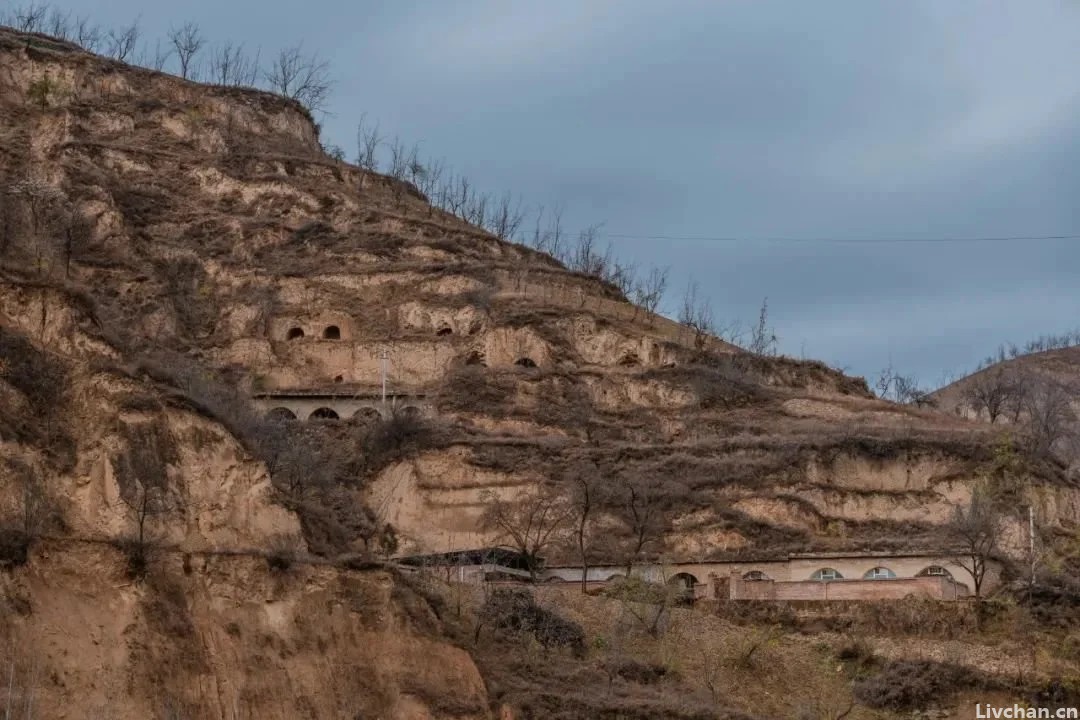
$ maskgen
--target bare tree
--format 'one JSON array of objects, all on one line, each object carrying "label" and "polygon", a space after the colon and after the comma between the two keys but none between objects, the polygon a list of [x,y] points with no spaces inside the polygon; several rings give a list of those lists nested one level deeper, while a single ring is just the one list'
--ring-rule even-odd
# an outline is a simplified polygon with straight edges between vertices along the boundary
[{"label": "bare tree", "polygon": [[505,500],[492,490],[485,490],[481,495],[481,500],[487,505],[482,522],[486,527],[494,529],[520,553],[525,560],[532,581],[536,580],[541,561],[541,554],[564,529],[571,516],[572,508],[556,489],[545,485],[539,485],[513,501]]},{"label": "bare tree", "polygon": [[329,74],[329,64],[316,54],[305,55],[301,46],[297,45],[280,51],[265,74],[265,78],[273,91],[285,97],[298,101],[310,111],[315,112],[325,109],[332,85]]},{"label": "bare tree", "polygon": [[131,24],[117,29],[109,30],[107,38],[107,54],[120,62],[126,62],[136,47],[140,35],[139,20],[137,17]]},{"label": "bare tree", "polygon": [[703,349],[708,336],[715,334],[715,328],[711,305],[705,298],[701,297],[697,281],[692,279],[688,283],[678,313],[678,321],[693,331],[695,346],[699,349]]},{"label": "bare tree", "polygon": [[660,268],[652,267],[648,274],[636,281],[634,288],[634,300],[642,309],[651,314],[655,314],[666,292],[668,280],[669,267]]},{"label": "bare tree", "polygon": [[27,5],[15,8],[12,12],[12,16],[14,19],[14,27],[19,30],[25,32],[42,32],[45,28],[45,22],[49,7],[47,3],[41,3],[31,2]]},{"label": "bare tree", "polygon": [[127,450],[113,462],[120,491],[120,500],[134,526],[134,533],[130,541],[129,567],[133,574],[141,574],[145,568],[147,548],[154,541],[151,525],[155,518],[171,513],[176,509],[169,491],[167,465],[175,459],[175,451],[168,430],[162,422],[144,425],[124,426],[124,432],[127,437]]},{"label": "bare tree", "polygon": [[212,51],[209,64],[209,72],[211,81],[224,86],[254,86],[258,79],[258,68],[257,55],[255,60],[247,58],[243,45],[227,42]]},{"label": "bare tree", "polygon": [[151,56],[147,50],[143,51],[137,63],[145,67],[148,67],[159,72],[163,72],[168,60],[172,55],[172,50],[167,47],[163,47],[160,40],[155,40],[154,50]]},{"label": "bare tree", "polygon": [[1077,417],[1071,405],[1071,397],[1075,394],[1066,384],[1050,378],[1042,378],[1033,384],[1026,395],[1025,412],[1027,420],[1027,433],[1032,451],[1038,455],[1051,456],[1060,444],[1076,432]]},{"label": "bare tree", "polygon": [[26,179],[15,184],[9,190],[9,197],[20,200],[27,216],[29,229],[26,235],[37,274],[42,276],[50,266],[54,251],[59,247],[57,233],[64,224],[66,199],[63,193],[59,188],[42,181],[31,179]]},{"label": "bare tree", "polygon": [[625,524],[630,532],[630,541],[626,553],[626,576],[630,577],[633,567],[642,557],[647,548],[655,545],[661,539],[664,528],[664,520],[660,505],[661,486],[655,478],[636,474],[629,477],[615,493],[613,505],[614,514]]},{"label": "bare tree", "polygon": [[765,298],[760,308],[758,320],[751,333],[751,340],[748,350],[753,353],[760,355],[775,355],[778,340],[774,331],[768,327],[768,309],[767,298]]},{"label": "bare tree", "polygon": [[180,74],[183,79],[188,79],[193,58],[205,44],[205,39],[202,35],[199,26],[190,21],[177,28],[170,28],[167,35],[176,52],[180,66]]},{"label": "bare tree", "polygon": [[1016,373],[1005,367],[998,366],[978,373],[969,379],[963,387],[962,395],[967,404],[981,417],[983,410],[992,424],[1003,415],[1014,401],[1019,390]]},{"label": "bare tree", "polygon": [[63,40],[71,40],[71,12],[64,13],[57,8],[52,8],[47,24],[48,34]]},{"label": "bare tree", "polygon": [[486,228],[487,224],[487,214],[491,195],[473,192],[469,197],[466,205],[464,209],[464,215],[463,219],[467,222],[478,227]]},{"label": "bare tree", "polygon": [[604,486],[599,470],[593,462],[582,462],[571,469],[568,479],[571,490],[570,495],[570,502],[572,509],[573,530],[581,566],[581,593],[587,592],[587,580],[591,547],[590,526],[595,510],[605,502],[604,494]]},{"label": "bare tree", "polygon": [[525,216],[525,211],[522,207],[520,198],[514,201],[508,191],[497,201],[490,225],[491,233],[503,240],[511,240],[516,237]]},{"label": "bare tree", "polygon": [[366,114],[362,114],[357,129],[357,142],[358,148],[357,163],[361,168],[374,172],[378,170],[378,149],[384,143],[380,132],[378,123],[370,127],[366,123]]},{"label": "bare tree", "polygon": [[975,598],[980,598],[990,561],[996,555],[1003,528],[1003,519],[995,498],[985,487],[980,485],[973,489],[971,500],[966,507],[956,507],[947,531],[950,538],[959,547],[954,560],[973,577]]},{"label": "bare tree", "polygon": [[612,261],[611,246],[609,245],[601,252],[599,245],[599,232],[602,226],[598,224],[587,227],[579,233],[577,242],[570,253],[568,265],[570,269],[584,274],[603,279],[607,278]]},{"label": "bare tree", "polygon": [[92,24],[89,18],[80,16],[75,22],[75,26],[73,32],[74,42],[88,52],[97,52],[100,47],[102,40],[102,32],[99,26]]}]

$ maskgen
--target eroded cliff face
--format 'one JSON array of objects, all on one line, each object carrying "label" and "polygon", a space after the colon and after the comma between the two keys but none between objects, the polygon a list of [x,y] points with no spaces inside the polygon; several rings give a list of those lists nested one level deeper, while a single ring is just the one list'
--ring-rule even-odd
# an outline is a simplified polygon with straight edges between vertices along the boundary
[{"label": "eroded cliff face", "polygon": [[156,552],[145,580],[135,583],[127,576],[125,554],[108,544],[74,541],[38,542],[27,565],[0,574],[0,637],[4,647],[5,684],[11,671],[17,702],[32,695],[34,717],[81,719],[102,717],[137,720],[154,717],[192,717],[226,720],[253,717],[286,720],[298,718],[488,719],[486,688],[469,654],[441,639],[439,622],[426,602],[391,574],[383,571],[350,571],[325,565],[297,563],[278,571],[270,568],[265,558],[233,554]]},{"label": "eroded cliff face", "polygon": [[[498,239],[432,206],[411,185],[331,160],[321,152],[313,125],[297,105],[255,92],[207,87],[102,60],[55,42],[6,33],[0,51],[5,185],[29,178],[48,187],[52,203],[79,226],[66,246],[40,242],[11,245],[5,252],[24,267],[23,286],[4,299],[5,316],[49,346],[64,347],[62,309],[41,309],[27,279],[77,288],[109,342],[89,339],[98,355],[117,355],[116,347],[165,347],[232,374],[249,393],[312,392],[328,398],[380,393],[383,357],[392,396],[425,397],[443,439],[427,452],[367,469],[357,484],[396,530],[403,550],[444,549],[486,538],[477,525],[482,490],[534,488],[538,481],[556,482],[585,461],[619,485],[646,476],[661,483],[670,522],[664,552],[780,551],[786,546],[825,549],[926,543],[991,460],[996,431],[945,413],[901,407],[874,400],[863,383],[817,363],[753,356],[634,306],[613,286],[566,270],[545,255]],[[1036,478],[1054,514],[1072,513],[1074,489],[1062,489],[1051,469]],[[26,102],[31,86],[47,78],[51,89],[40,104]]]}]

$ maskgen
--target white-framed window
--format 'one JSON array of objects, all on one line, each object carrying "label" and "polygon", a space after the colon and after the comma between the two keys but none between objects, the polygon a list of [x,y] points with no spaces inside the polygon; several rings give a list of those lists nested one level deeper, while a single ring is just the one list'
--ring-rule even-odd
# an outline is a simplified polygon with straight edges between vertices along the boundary
[{"label": "white-framed window", "polygon": [[864,574],[864,579],[878,580],[883,579],[892,579],[896,577],[896,574],[888,568],[879,566],[871,569]]},{"label": "white-framed window", "polygon": [[811,577],[812,580],[825,581],[843,579],[843,575],[833,568],[823,568],[816,571]]},{"label": "white-framed window", "polygon": [[944,567],[937,565],[932,565],[925,568],[917,574],[920,576],[931,576],[952,577],[951,573]]}]

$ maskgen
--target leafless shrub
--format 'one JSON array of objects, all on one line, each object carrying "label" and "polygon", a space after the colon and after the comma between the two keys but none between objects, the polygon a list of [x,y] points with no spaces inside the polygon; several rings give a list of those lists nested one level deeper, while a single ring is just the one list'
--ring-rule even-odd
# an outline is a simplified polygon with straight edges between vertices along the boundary
[{"label": "leafless shrub", "polygon": [[750,343],[747,349],[753,353],[761,355],[775,355],[777,350],[777,337],[774,330],[768,327],[768,305],[766,297],[761,306],[757,323],[752,330]]},{"label": "leafless shrub", "polygon": [[264,75],[271,89],[282,96],[296,100],[312,112],[324,111],[332,86],[329,71],[329,64],[316,54],[305,54],[300,45],[282,49],[274,58]]},{"label": "leafless shrub", "polygon": [[417,414],[403,411],[395,411],[390,417],[381,420],[368,429],[364,435],[360,445],[364,464],[370,473],[400,458],[414,454],[431,445],[436,439],[435,429],[430,422]]},{"label": "leafless shrub", "polygon": [[525,212],[522,206],[520,198],[513,200],[508,191],[497,201],[488,229],[497,237],[503,240],[510,240],[516,237],[524,220]]},{"label": "leafless shrub", "polygon": [[103,35],[99,26],[92,24],[89,18],[80,16],[75,22],[73,33],[74,42],[88,52],[96,53],[101,46]]},{"label": "leafless shrub", "polygon": [[692,279],[687,284],[677,316],[679,322],[690,329],[694,335],[694,343],[696,348],[703,349],[708,337],[715,334],[715,327],[712,309],[707,299],[701,296],[698,283]]},{"label": "leafless shrub", "polygon": [[920,406],[933,405],[933,400],[928,391],[921,388],[917,379],[910,375],[903,375],[896,371],[891,364],[882,370],[875,381],[875,389],[878,397],[884,399],[903,404],[911,404]]},{"label": "leafless shrub", "polygon": [[633,289],[633,296],[634,302],[648,313],[655,314],[663,300],[667,288],[669,268],[662,268],[652,267],[648,274],[636,280]]},{"label": "leafless shrub", "polygon": [[159,421],[150,424],[125,425],[123,430],[127,443],[126,450],[112,461],[120,490],[119,499],[133,526],[132,535],[123,542],[128,553],[129,573],[132,577],[140,577],[145,573],[149,547],[158,539],[153,526],[157,519],[179,510],[179,504],[169,485],[167,466],[177,460],[175,442],[164,423]]},{"label": "leafless shrub", "polygon": [[71,12],[63,12],[58,8],[53,7],[50,12],[46,27],[48,34],[63,40],[71,40]]},{"label": "leafless shrub", "polygon": [[246,54],[243,44],[235,44],[227,42],[214,49],[211,53],[209,64],[209,81],[225,86],[244,87],[254,87],[258,81],[259,67],[258,50],[254,58],[249,58]]},{"label": "leafless shrub", "polygon": [[1023,386],[1017,373],[1008,368],[999,366],[978,373],[969,379],[963,387],[962,394],[967,404],[979,415],[985,412],[990,422],[995,423],[999,417],[1005,415],[1010,407],[1017,407],[1022,403],[1018,402]]},{"label": "leafless shrub", "polygon": [[295,536],[284,534],[279,534],[271,537],[268,544],[267,561],[271,569],[279,571],[286,571],[296,562],[300,540]]},{"label": "leafless shrub", "polygon": [[1075,392],[1064,383],[1048,378],[1043,378],[1031,383],[1025,395],[1024,408],[1026,419],[1026,431],[1031,451],[1037,455],[1045,457],[1060,456],[1067,457],[1071,455],[1063,446],[1070,440],[1075,440],[1077,432],[1077,417],[1071,402]]},{"label": "leafless shrub", "polygon": [[139,20],[137,19],[128,25],[108,31],[106,53],[111,57],[121,62],[126,62],[136,48],[140,35]]},{"label": "leafless shrub", "polygon": [[860,702],[874,708],[902,711],[924,708],[944,702],[953,692],[983,685],[981,679],[970,670],[961,666],[922,660],[901,660],[889,662],[878,675],[856,680],[853,688],[855,696]]},{"label": "leafless shrub", "polygon": [[361,116],[357,129],[357,142],[358,148],[357,165],[364,169],[374,172],[379,170],[378,151],[383,142],[383,138],[380,132],[378,123],[369,127],[366,122],[366,114]]},{"label": "leafless shrub", "polygon": [[205,40],[198,25],[190,21],[177,28],[170,28],[167,35],[176,52],[180,67],[180,74],[182,78],[187,79],[193,58],[205,44]]},{"label": "leafless shrub", "polygon": [[497,631],[513,635],[530,635],[544,647],[564,647],[570,649],[575,656],[582,657],[585,651],[585,634],[581,626],[539,605],[529,591],[520,589],[500,589],[495,590],[489,595],[480,611],[476,631],[477,638],[483,627],[487,626]]},{"label": "leafless shrub", "polygon": [[629,541],[625,550],[626,577],[631,575],[633,566],[640,561],[648,550],[656,548],[666,527],[662,504],[673,487],[665,485],[660,479],[643,473],[632,472],[620,485],[612,490],[609,496],[611,504],[609,508],[613,515],[623,522],[629,531]]},{"label": "leafless shrub", "polygon": [[485,506],[483,521],[485,527],[495,530],[501,538],[517,550],[525,560],[531,579],[535,581],[542,562],[541,554],[566,530],[572,514],[572,508],[561,493],[555,487],[540,484],[512,499],[505,499],[496,492],[490,489],[482,491],[481,500]]},{"label": "leafless shrub", "polygon": [[974,596],[981,599],[981,592],[990,562],[997,553],[1003,527],[1003,518],[996,500],[984,486],[975,486],[969,504],[965,507],[957,507],[947,528],[947,532],[951,540],[958,546],[959,551],[953,559],[972,576],[974,584]]},{"label": "leafless shrub", "polygon": [[149,54],[148,49],[141,52],[136,64],[148,67],[159,72],[164,71],[165,66],[172,55],[173,50],[167,47],[163,47],[160,40],[155,41],[153,55]]},{"label": "leafless shrub", "polygon": [[47,3],[31,2],[27,5],[14,8],[8,16],[14,20],[13,26],[23,32],[44,32],[46,18],[50,7]]}]

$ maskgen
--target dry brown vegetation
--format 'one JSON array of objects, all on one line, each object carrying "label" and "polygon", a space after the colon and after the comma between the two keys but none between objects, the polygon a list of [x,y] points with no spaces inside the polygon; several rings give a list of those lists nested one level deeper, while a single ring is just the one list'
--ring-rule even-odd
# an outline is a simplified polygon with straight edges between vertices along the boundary
[{"label": "dry brown vegetation", "polygon": [[[1076,589],[1061,579],[1076,571],[1075,530],[1062,520],[1046,531],[1054,550],[1024,593],[987,604],[976,619],[969,606],[914,602],[821,608],[746,603],[687,609],[672,587],[626,583],[601,598],[544,587],[535,593],[457,586],[381,570],[378,561],[437,518],[416,498],[423,527],[396,527],[366,502],[373,484],[429,464],[414,494],[477,476],[491,485],[474,489],[492,527],[531,557],[634,565],[666,556],[674,539],[724,537],[695,551],[700,558],[766,557],[807,550],[897,549],[941,543],[945,512],[981,478],[1001,479],[998,426],[1011,412],[1032,422],[1031,444],[1017,444],[1008,497],[1018,504],[1028,491],[1056,498],[1073,487],[1054,459],[1074,421],[1055,386],[1014,405],[1016,383],[977,395],[992,425],[874,399],[865,382],[818,363],[777,356],[764,305],[747,353],[719,340],[708,305],[690,296],[682,325],[653,314],[667,278],[658,270],[638,279],[587,231],[574,243],[538,221],[533,250],[507,241],[523,224],[511,200],[494,202],[452,178],[454,194],[408,168],[413,155],[401,145],[390,178],[324,153],[309,114],[299,103],[233,87],[207,87],[89,55],[64,42],[0,29],[0,421],[5,507],[0,522],[0,617],[32,617],[27,578],[48,560],[34,545],[50,541],[53,558],[91,556],[70,577],[114,572],[96,591],[129,608],[139,692],[157,691],[154,712],[195,715],[194,678],[221,671],[207,649],[243,642],[260,674],[335,647],[337,632],[361,649],[368,638],[339,616],[344,612],[368,631],[385,621],[409,636],[466,647],[482,669],[489,707],[445,689],[433,669],[404,681],[404,694],[449,717],[512,708],[516,718],[870,718],[979,686],[1026,694],[1077,668]],[[399,413],[377,421],[284,422],[263,417],[251,404],[251,391],[296,386],[370,391],[377,381],[371,360],[385,346],[395,350],[390,389],[434,398],[435,418]],[[383,716],[392,704],[370,657],[345,656],[331,682],[363,716]],[[319,101],[314,59],[295,53],[278,57],[279,93]],[[251,546],[179,550],[201,531],[222,536],[272,504],[295,525],[252,519]],[[250,578],[258,585],[245,612],[208,624],[205,583],[237,594]],[[290,645],[251,619],[278,613],[293,600],[314,603],[292,621],[304,636]],[[1025,661],[1005,670],[979,655],[996,641]],[[114,481],[118,494],[114,509],[80,511]],[[537,491],[496,500],[484,489],[524,487]],[[755,502],[786,507],[798,523],[753,508]],[[925,517],[893,518],[893,508],[926,508]],[[302,343],[283,336],[292,323],[309,327]],[[116,570],[113,543],[123,545],[126,576]],[[198,37],[187,30],[176,40],[190,51]],[[227,85],[244,73],[219,67]],[[341,342],[318,335],[332,323]],[[185,499],[204,489],[200,507]],[[793,698],[793,677],[806,691]]]}]

